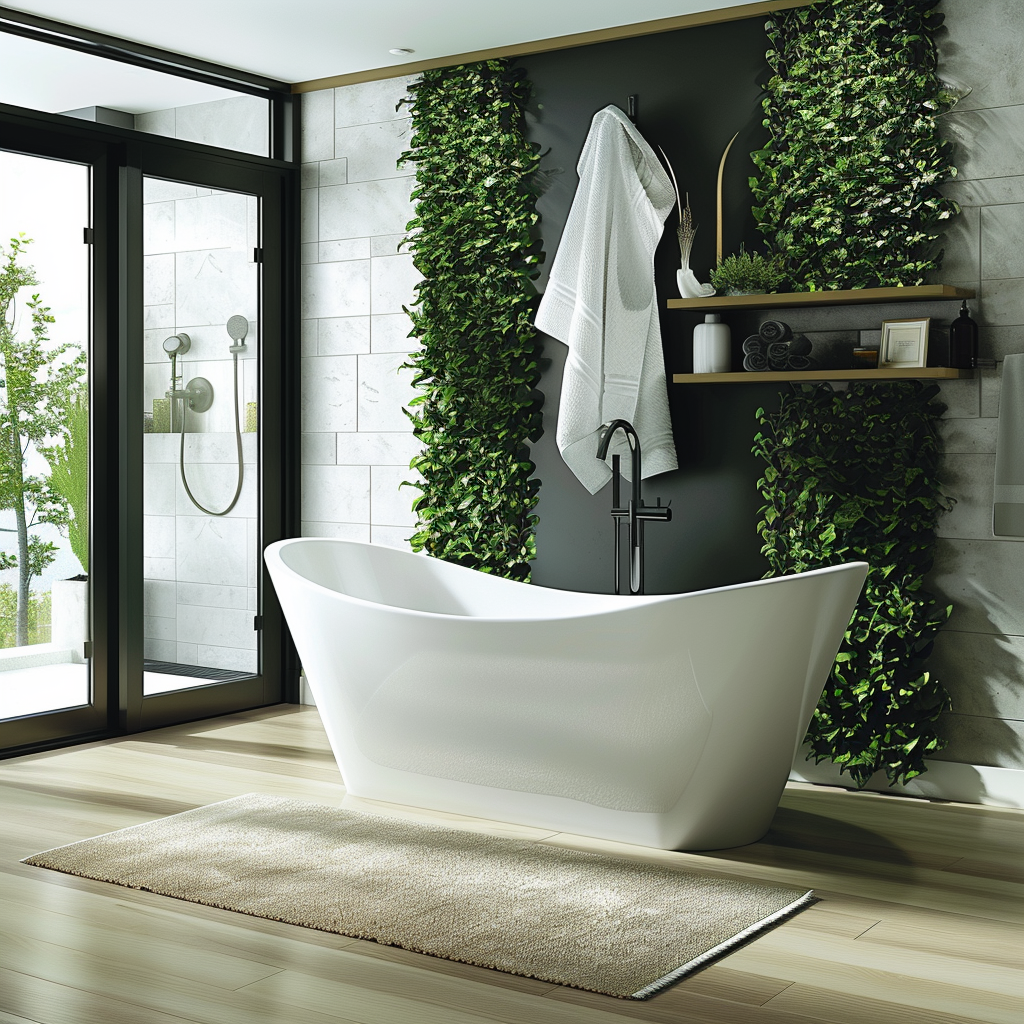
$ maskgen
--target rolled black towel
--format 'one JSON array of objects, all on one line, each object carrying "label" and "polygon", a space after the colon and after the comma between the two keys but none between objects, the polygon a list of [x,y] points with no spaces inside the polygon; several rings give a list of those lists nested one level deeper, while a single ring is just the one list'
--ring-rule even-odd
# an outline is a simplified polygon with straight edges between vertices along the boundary
[{"label": "rolled black towel", "polygon": [[742,346],[743,355],[748,355],[764,351],[765,344],[759,335],[753,335],[745,339]]},{"label": "rolled black towel", "polygon": [[767,320],[760,325],[759,330],[759,336],[768,343],[772,343],[788,341],[792,336],[792,331],[789,325],[783,322],[775,320]]},{"label": "rolled black towel", "polygon": [[760,352],[753,352],[745,356],[743,362],[743,368],[747,371],[763,371],[767,369],[767,360],[764,354]]},{"label": "rolled black towel", "polygon": [[794,337],[789,344],[789,350],[791,355],[802,356],[808,356],[812,348],[812,344],[806,336],[801,334]]},{"label": "rolled black towel", "polygon": [[814,360],[802,355],[791,355],[789,362],[788,369],[795,371],[803,371],[813,369],[815,366]]},{"label": "rolled black towel", "polygon": [[767,345],[767,361],[770,368],[774,370],[784,370],[787,368],[790,354],[790,347],[788,342],[775,342]]}]

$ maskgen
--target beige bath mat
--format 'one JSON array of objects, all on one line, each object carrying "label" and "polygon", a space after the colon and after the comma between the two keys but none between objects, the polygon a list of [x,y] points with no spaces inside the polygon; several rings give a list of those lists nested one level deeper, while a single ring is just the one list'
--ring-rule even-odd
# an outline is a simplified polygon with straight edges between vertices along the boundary
[{"label": "beige bath mat", "polygon": [[600,855],[262,795],[250,794],[28,857],[26,863],[239,912],[383,943],[467,963],[624,998],[644,999],[813,902],[811,893],[769,884],[727,879]]}]

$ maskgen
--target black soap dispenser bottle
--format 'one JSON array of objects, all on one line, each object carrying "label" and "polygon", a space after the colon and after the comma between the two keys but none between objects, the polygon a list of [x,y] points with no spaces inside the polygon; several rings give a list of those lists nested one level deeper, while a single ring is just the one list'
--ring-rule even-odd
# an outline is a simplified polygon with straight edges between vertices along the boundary
[{"label": "black soap dispenser bottle", "polygon": [[949,346],[950,366],[956,368],[972,368],[976,366],[978,351],[978,324],[969,316],[969,308],[966,300],[964,300],[958,317],[951,323],[949,333]]}]

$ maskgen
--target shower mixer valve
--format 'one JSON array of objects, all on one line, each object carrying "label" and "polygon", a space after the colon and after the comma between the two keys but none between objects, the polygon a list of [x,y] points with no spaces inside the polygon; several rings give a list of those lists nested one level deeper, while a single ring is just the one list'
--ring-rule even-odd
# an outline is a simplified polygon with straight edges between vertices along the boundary
[{"label": "shower mixer valve", "polygon": [[166,398],[187,403],[189,409],[198,413],[207,411],[213,403],[213,386],[206,378],[200,377],[192,378],[186,387],[182,387],[182,379],[177,370],[177,358],[191,350],[191,339],[186,333],[180,333],[171,336],[164,341],[162,347],[171,360],[171,387],[165,394]]}]

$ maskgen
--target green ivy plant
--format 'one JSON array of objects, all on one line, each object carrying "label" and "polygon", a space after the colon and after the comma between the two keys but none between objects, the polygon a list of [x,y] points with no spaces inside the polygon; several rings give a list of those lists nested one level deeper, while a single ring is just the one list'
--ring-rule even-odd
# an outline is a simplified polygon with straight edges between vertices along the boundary
[{"label": "green ivy plant", "polygon": [[956,102],[936,74],[937,54],[935,35],[945,16],[935,11],[937,0],[825,0],[814,5],[772,13],[766,26],[771,46],[766,57],[773,72],[763,102],[770,142],[751,156],[760,174],[749,179],[755,202],[753,212],[765,240],[785,257],[793,290],[818,290],[919,284],[941,264],[942,252],[936,245],[944,221],[960,211],[956,203],[941,196],[939,185],[957,174],[951,163],[951,144],[941,139],[934,117]]},{"label": "green ivy plant", "polygon": [[778,412],[757,411],[761,427],[752,450],[766,463],[759,486],[764,502],[758,527],[772,576],[857,560],[869,563],[867,580],[806,737],[816,763],[829,758],[862,788],[876,771],[883,770],[892,784],[905,782],[927,770],[923,759],[944,747],[933,726],[950,704],[948,693],[925,668],[936,632],[947,620],[952,608],[940,606],[923,585],[933,561],[937,518],[953,504],[941,492],[936,473],[941,450],[935,425],[945,406],[934,400],[939,387],[914,380],[883,385],[851,384],[846,392],[800,384],[782,398]]},{"label": "green ivy plant", "polygon": [[539,340],[531,322],[536,295],[531,282],[543,257],[541,242],[531,237],[538,220],[534,176],[539,163],[538,147],[526,139],[524,113],[530,90],[525,73],[504,60],[491,61],[430,71],[410,87],[413,137],[403,160],[414,162],[416,215],[409,225],[408,244],[422,278],[410,317],[422,347],[408,360],[419,392],[408,412],[425,450],[410,463],[422,476],[414,506],[418,521],[412,548],[480,570],[525,581],[535,552],[536,505],[539,488],[527,443],[540,437]]}]

